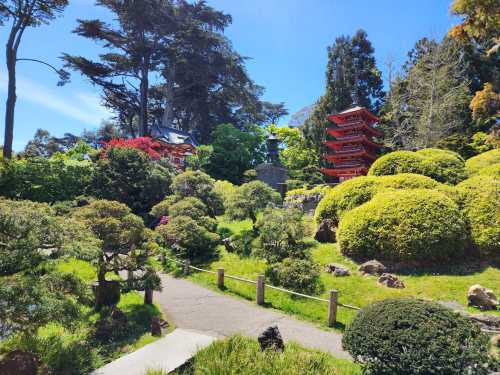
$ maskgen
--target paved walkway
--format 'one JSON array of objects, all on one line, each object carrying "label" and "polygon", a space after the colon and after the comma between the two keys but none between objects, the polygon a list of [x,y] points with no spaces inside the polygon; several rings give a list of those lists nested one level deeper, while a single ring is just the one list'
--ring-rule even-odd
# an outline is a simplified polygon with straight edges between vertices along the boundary
[{"label": "paved walkway", "polygon": [[167,275],[162,275],[163,291],[154,295],[155,301],[159,303],[167,317],[179,328],[193,330],[217,337],[229,336],[235,334],[240,334],[252,337],[256,337],[270,325],[277,324],[282,335],[286,341],[294,341],[304,346],[330,353],[337,358],[350,358],[349,354],[342,350],[341,341],[342,335],[335,332],[322,330],[309,323],[295,319],[287,315],[273,310],[260,307],[249,301],[242,300],[215,292],[184,279],[177,279]]},{"label": "paved walkway", "polygon": [[214,337],[183,329],[176,329],[171,333],[149,345],[143,347],[136,351],[122,357],[93,372],[91,375],[145,375],[148,369],[158,370],[161,369],[167,372],[173,371],[195,355],[197,351],[207,346],[216,339]]}]

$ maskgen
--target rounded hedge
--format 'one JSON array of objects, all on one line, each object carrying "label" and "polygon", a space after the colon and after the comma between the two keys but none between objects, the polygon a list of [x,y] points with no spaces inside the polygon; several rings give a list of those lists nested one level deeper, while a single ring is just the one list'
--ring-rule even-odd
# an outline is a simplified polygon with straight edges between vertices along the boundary
[{"label": "rounded hedge", "polygon": [[320,289],[320,272],[319,265],[310,259],[306,258],[284,258],[281,262],[270,265],[267,269],[265,274],[272,284],[286,288],[298,292],[308,294],[316,294]]},{"label": "rounded hedge", "polygon": [[375,303],[363,309],[354,319],[345,331],[342,341],[343,347],[357,360],[363,362],[369,374],[427,375],[487,374],[492,370],[493,362],[488,356],[488,337],[480,331],[479,327],[465,318],[436,303],[407,298],[405,299],[390,299]]},{"label": "rounded hedge", "polygon": [[500,164],[500,149],[495,149],[482,153],[469,159],[465,163],[466,169],[471,176],[480,172],[483,168],[491,166],[495,164]]},{"label": "rounded hedge", "polygon": [[438,188],[440,184],[428,177],[415,174],[405,173],[401,174],[384,176],[363,176],[348,180],[329,190],[317,206],[315,213],[315,221],[318,223],[325,219],[330,219],[337,221],[348,211],[368,201],[378,192],[388,189],[407,189],[424,188],[429,189]]},{"label": "rounded hedge", "polygon": [[467,174],[464,161],[462,157],[453,151],[436,149],[424,149],[416,152],[404,151],[398,151],[387,154],[377,159],[370,168],[368,175],[378,176],[405,173],[414,173],[424,175],[430,177],[439,182],[451,184],[456,184],[468,177]]},{"label": "rounded hedge", "polygon": [[487,176],[494,176],[492,177],[500,178],[500,163],[496,163],[498,164],[494,164],[487,167],[482,168],[474,175]]},{"label": "rounded hedge", "polygon": [[462,182],[457,187],[463,198],[463,211],[468,222],[473,247],[483,255],[496,257],[500,256],[500,179],[490,176],[486,176],[478,175]]},{"label": "rounded hedge", "polygon": [[466,242],[467,227],[462,215],[456,203],[439,191],[424,189],[413,189],[409,190],[388,190],[378,194],[370,201],[346,213],[342,218],[337,233],[337,238],[341,252],[345,255],[360,259],[375,259],[412,263],[435,263],[455,258],[463,254]]}]

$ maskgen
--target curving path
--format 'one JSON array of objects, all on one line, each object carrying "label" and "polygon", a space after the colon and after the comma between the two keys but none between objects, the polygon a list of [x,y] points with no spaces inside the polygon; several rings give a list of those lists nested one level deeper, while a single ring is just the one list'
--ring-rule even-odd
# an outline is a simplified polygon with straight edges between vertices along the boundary
[{"label": "curving path", "polygon": [[252,337],[256,337],[269,326],[274,324],[278,325],[280,331],[285,341],[295,341],[303,346],[327,352],[338,358],[350,359],[349,354],[342,349],[341,342],[342,335],[336,332],[323,330],[309,323],[295,319],[285,314],[273,310],[260,307],[250,302],[221,294],[183,279],[174,278],[168,275],[162,275],[163,292],[155,292],[155,301],[159,304],[166,315],[178,328],[192,330],[219,338],[236,334],[240,334]]}]

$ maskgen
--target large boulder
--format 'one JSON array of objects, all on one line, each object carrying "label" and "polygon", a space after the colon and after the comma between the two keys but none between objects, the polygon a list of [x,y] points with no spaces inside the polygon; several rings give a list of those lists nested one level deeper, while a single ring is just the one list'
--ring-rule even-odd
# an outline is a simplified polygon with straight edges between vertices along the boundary
[{"label": "large boulder", "polygon": [[358,270],[364,275],[381,275],[386,272],[387,269],[383,264],[376,260],[370,260],[360,265],[359,269]]},{"label": "large boulder", "polygon": [[26,352],[19,350],[15,350],[8,353],[0,360],[0,374],[5,375],[37,375],[40,364],[38,358],[34,354]]},{"label": "large boulder", "polygon": [[378,280],[378,283],[382,285],[386,286],[390,288],[405,288],[403,281],[394,275],[389,273],[383,273]]},{"label": "large boulder", "polygon": [[284,342],[282,338],[281,334],[277,326],[275,325],[269,327],[263,332],[259,335],[258,340],[260,347],[262,351],[271,349],[269,350],[284,351]]},{"label": "large boulder", "polygon": [[334,220],[328,219],[324,219],[319,225],[317,229],[315,234],[315,238],[318,242],[323,243],[334,243],[336,240],[336,224]]},{"label": "large boulder", "polygon": [[495,310],[499,304],[498,300],[496,296],[492,290],[485,288],[478,284],[477,284],[470,287],[468,291],[467,297],[469,306],[474,306],[479,308],[482,310]]},{"label": "large boulder", "polygon": [[331,273],[335,276],[339,277],[340,276],[349,276],[350,272],[348,268],[342,265],[337,264],[333,263],[330,263],[325,266],[325,271],[329,273]]}]

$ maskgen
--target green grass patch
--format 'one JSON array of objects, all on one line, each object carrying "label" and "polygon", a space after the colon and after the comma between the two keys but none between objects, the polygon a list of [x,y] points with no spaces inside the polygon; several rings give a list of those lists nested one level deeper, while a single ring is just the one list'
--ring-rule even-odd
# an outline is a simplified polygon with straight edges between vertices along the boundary
[{"label": "green grass patch", "polygon": [[[329,263],[341,263],[351,270],[351,277],[335,277],[323,271],[320,278],[325,290],[320,296],[326,299],[330,289],[339,290],[339,299],[341,303],[362,307],[379,300],[398,297],[413,297],[438,301],[457,301],[471,312],[480,312],[479,309],[467,307],[467,291],[472,284],[479,284],[492,289],[498,296],[500,281],[500,270],[490,265],[479,266],[475,269],[457,266],[443,267],[439,269],[422,270],[397,274],[407,286],[403,289],[393,289],[378,285],[376,277],[361,275],[357,270],[359,265],[340,253],[336,244],[321,244],[309,239],[313,245],[311,249],[313,257],[322,267]],[[286,294],[267,288],[266,293],[266,302],[268,306],[316,323],[326,327],[327,317],[327,304]],[[219,259],[201,266],[212,270],[223,267],[226,274],[235,275],[255,280],[259,274],[263,274],[266,267],[265,261],[252,257],[242,257],[229,253],[221,246]],[[225,278],[225,292],[249,300],[255,300],[255,286]],[[355,317],[356,311],[340,307],[338,313],[336,329],[342,330]],[[194,273],[189,276],[191,280],[216,290],[216,276],[207,273]],[[251,222],[228,222],[219,217],[221,227],[230,228],[235,232],[251,228]],[[487,312],[500,316],[500,311]]]},{"label": "green grass patch", "polygon": [[[230,375],[234,374],[245,375],[273,375],[277,374],[286,375],[317,375],[321,374],[344,375],[353,375],[361,373],[361,368],[352,362],[335,358],[330,355],[316,351],[305,349],[293,343],[288,343],[283,353],[270,350],[262,352],[256,340],[240,336],[235,336],[215,342],[197,354],[188,365],[174,372],[175,375]],[[151,370],[147,375],[160,375],[165,374],[160,371]]]}]

